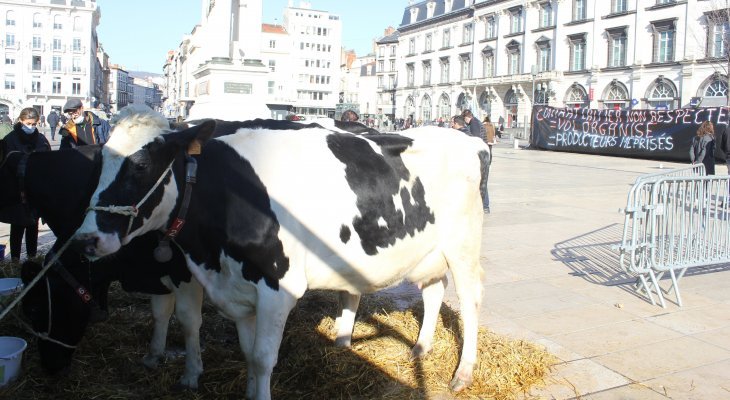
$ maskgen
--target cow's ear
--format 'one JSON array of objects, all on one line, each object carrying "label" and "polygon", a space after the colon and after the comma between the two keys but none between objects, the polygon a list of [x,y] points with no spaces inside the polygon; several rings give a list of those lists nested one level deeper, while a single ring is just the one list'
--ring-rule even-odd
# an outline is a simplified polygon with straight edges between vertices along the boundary
[{"label": "cow's ear", "polygon": [[174,143],[184,148],[188,148],[188,152],[192,154],[195,152],[195,148],[199,149],[201,147],[212,137],[215,130],[216,124],[215,120],[206,120],[205,122],[190,128],[184,130],[163,135],[164,141],[170,143]]}]

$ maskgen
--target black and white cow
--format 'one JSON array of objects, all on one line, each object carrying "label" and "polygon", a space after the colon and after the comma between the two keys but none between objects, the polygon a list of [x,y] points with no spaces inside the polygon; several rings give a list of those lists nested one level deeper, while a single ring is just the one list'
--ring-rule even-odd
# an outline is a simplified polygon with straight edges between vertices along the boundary
[{"label": "black and white cow", "polygon": [[[112,254],[144,232],[167,229],[180,213],[182,192],[192,189],[187,218],[177,237],[191,271],[221,312],[235,322],[248,367],[247,398],[270,399],[270,380],[288,313],[307,289],[341,290],[344,310],[338,318],[338,342],[349,344],[358,297],[408,280],[423,287],[424,318],[414,354],[421,357],[429,352],[446,282],[445,275],[450,269],[460,301],[464,331],[462,355],[450,387],[458,392],[470,384],[477,355],[478,312],[481,302],[481,267],[479,263],[482,223],[480,188],[482,166],[489,158],[487,146],[482,141],[448,129],[430,127],[410,130],[398,135],[365,134],[357,135],[307,125],[283,130],[244,128],[213,139],[215,122],[207,122],[180,132],[168,132],[164,118],[156,113],[132,113],[118,121],[103,151],[103,170],[87,216],[77,232],[77,243],[91,259]],[[197,164],[195,184],[186,184],[186,167]]]},{"label": "black and white cow", "polygon": [[[179,382],[183,387],[196,388],[202,369],[199,340],[203,291],[198,282],[191,276],[181,252],[175,248],[172,261],[164,263],[155,262],[153,252],[161,236],[155,231],[136,238],[114,257],[90,264],[82,255],[69,248],[65,251],[59,261],[75,283],[71,283],[55,268],[51,268],[46,275],[23,299],[22,306],[35,331],[48,335],[38,340],[41,364],[49,373],[57,373],[69,367],[76,346],[82,339],[93,308],[87,298],[77,295],[76,289],[82,287],[93,294],[92,300],[105,310],[107,290],[111,281],[119,281],[124,290],[152,294],[151,300],[154,326],[149,352],[142,361],[149,367],[155,367],[163,359],[169,320],[174,309],[184,331],[186,347],[186,362],[185,371]],[[27,156],[17,153],[7,155],[0,169],[0,207],[16,204],[21,201],[21,190],[29,206],[37,209],[58,239],[51,251],[57,251],[81,224],[87,204],[97,184],[101,168],[101,146],[83,146],[79,148],[59,151],[34,153]],[[21,271],[22,280],[27,284],[40,272],[40,265],[26,261]]]}]

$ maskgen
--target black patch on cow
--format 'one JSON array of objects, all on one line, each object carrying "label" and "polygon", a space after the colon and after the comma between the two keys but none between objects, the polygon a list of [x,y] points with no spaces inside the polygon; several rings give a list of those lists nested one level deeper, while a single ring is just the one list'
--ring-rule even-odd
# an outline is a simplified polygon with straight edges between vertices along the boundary
[{"label": "black patch on cow", "polygon": [[278,290],[280,280],[289,269],[289,260],[284,253],[282,244],[278,237],[280,226],[276,216],[271,207],[271,200],[264,184],[254,171],[252,165],[227,144],[217,141],[209,141],[199,157],[197,182],[191,200],[189,218],[179,238],[182,246],[188,251],[193,261],[215,271],[221,271],[220,258],[221,252],[243,264],[241,273],[244,279],[258,283],[262,278],[271,289]]},{"label": "black patch on cow", "polygon": [[335,120],[335,126],[339,129],[348,132],[356,134],[380,134],[380,132],[363,124],[359,122],[349,121],[343,121]]},{"label": "black patch on cow", "polygon": [[343,243],[347,243],[349,240],[351,236],[351,231],[348,226],[344,225],[342,225],[340,231],[340,238]]},{"label": "black patch on cow", "polygon": [[[230,121],[216,120],[215,137],[223,136],[235,133],[238,129],[256,129],[279,130],[300,130],[310,128],[322,128],[321,124],[309,123],[308,124],[284,120],[262,119],[255,119],[246,121]],[[201,119],[187,122],[177,125],[177,129],[198,125],[206,121],[206,119]]]},{"label": "black patch on cow", "polygon": [[[407,234],[413,236],[416,231],[422,231],[427,224],[435,222],[435,216],[425,201],[425,190],[419,178],[415,179],[411,187],[407,188],[411,175],[400,156],[412,143],[412,139],[398,135],[388,134],[375,135],[367,134],[359,137],[348,134],[333,133],[327,137],[327,143],[334,156],[346,166],[345,172],[348,185],[357,197],[356,204],[361,216],[353,217],[352,226],[360,237],[361,245],[366,254],[373,255],[378,253],[377,249],[391,246],[399,239],[403,239]],[[393,199],[396,194],[400,194],[402,210],[397,209]],[[381,154],[375,152],[368,141],[376,143],[381,149]],[[384,226],[379,225],[381,220],[385,222]]]}]

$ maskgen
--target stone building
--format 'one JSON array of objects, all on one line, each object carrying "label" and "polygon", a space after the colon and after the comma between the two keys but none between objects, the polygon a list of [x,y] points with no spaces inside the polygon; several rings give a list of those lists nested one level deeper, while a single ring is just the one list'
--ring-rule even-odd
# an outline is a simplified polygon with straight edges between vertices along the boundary
[{"label": "stone building", "polygon": [[[493,121],[503,120],[507,126],[522,126],[528,122],[533,104],[544,104],[560,107],[581,107],[621,109],[634,108],[674,108],[688,106],[713,106],[727,104],[728,26],[727,13],[717,1],[699,0],[430,0],[417,3],[412,1],[405,9],[398,37],[397,79],[395,115],[400,118],[409,117],[429,121],[454,114],[471,107],[479,117],[490,115]],[[388,43],[379,45],[387,53]]]}]

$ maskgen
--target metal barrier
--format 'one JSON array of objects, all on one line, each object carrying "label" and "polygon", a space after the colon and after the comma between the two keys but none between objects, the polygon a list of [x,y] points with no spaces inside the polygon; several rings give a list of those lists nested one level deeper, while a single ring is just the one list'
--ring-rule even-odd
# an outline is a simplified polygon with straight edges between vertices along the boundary
[{"label": "metal barrier", "polygon": [[[692,180],[701,179],[705,174],[704,166],[701,164],[681,168],[661,171],[656,173],[641,175],[635,181],[628,194],[626,208],[624,209],[625,217],[622,243],[618,248],[621,267],[626,271],[637,275],[637,290],[644,290],[652,304],[656,304],[649,283],[651,281],[662,307],[666,307],[659,282],[664,273],[671,269],[654,270],[651,257],[651,247],[658,242],[653,236],[656,229],[652,230],[651,217],[656,204],[653,200],[653,191],[659,182],[663,182],[667,179],[685,179]],[[673,287],[678,295],[678,290],[673,280]],[[670,202],[667,204],[674,204],[677,202]],[[684,274],[683,270],[680,277]],[[664,265],[668,264],[658,263]]]}]

